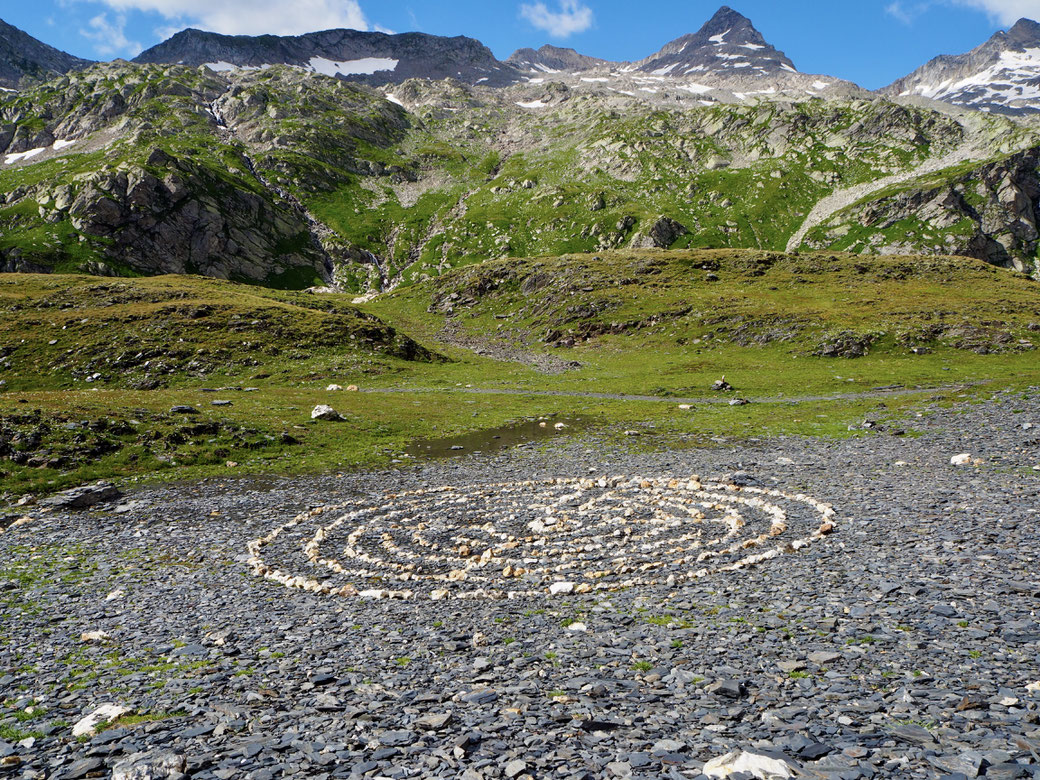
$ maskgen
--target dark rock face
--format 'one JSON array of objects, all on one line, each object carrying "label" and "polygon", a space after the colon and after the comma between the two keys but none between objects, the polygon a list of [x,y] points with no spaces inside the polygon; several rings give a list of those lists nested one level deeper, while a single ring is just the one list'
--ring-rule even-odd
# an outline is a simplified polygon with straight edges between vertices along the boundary
[{"label": "dark rock face", "polygon": [[610,67],[615,64],[609,61],[580,54],[573,49],[556,47],[548,44],[537,49],[523,48],[516,51],[505,62],[523,71],[546,72],[559,71],[578,72]]},{"label": "dark rock face", "polygon": [[11,89],[17,88],[25,81],[40,81],[89,66],[90,61],[75,57],[43,43],[19,29],[0,20],[0,87]]},{"label": "dark rock face", "polygon": [[139,55],[134,61],[141,63],[183,64],[193,66],[216,63],[253,67],[277,64],[296,65],[324,73],[376,85],[402,82],[410,78],[442,79],[451,78],[471,84],[480,83],[492,86],[503,86],[519,80],[519,74],[512,66],[498,61],[489,49],[476,40],[460,36],[451,38],[415,33],[393,35],[344,29],[336,29],[296,36],[231,36],[191,29],[187,29]]},{"label": "dark rock face", "polygon": [[1040,111],[1040,102],[1035,95],[1040,82],[1040,23],[1022,18],[1010,30],[997,32],[985,43],[962,55],[941,55],[880,91],[887,96],[919,96],[979,110],[1010,115],[1020,115]]},{"label": "dark rock face", "polygon": [[[268,282],[281,275],[300,275],[303,283],[289,286],[308,286],[316,277],[328,274],[321,251],[313,245],[305,217],[286,203],[280,203],[217,178],[212,171],[189,160],[177,159],[157,150],[148,159],[149,166],[116,172],[100,172],[78,187],[60,186],[46,206],[49,221],[70,220],[74,228],[108,243],[106,254],[115,267],[127,267],[147,274],[194,273],[228,279]],[[0,267],[17,266],[19,258],[0,256]],[[106,269],[99,266],[92,272],[105,274]]]},{"label": "dark rock face", "polygon": [[784,71],[794,73],[796,69],[789,58],[769,44],[747,18],[730,8],[723,6],[697,33],[685,35],[669,43],[655,54],[635,64],[636,70],[657,75],[694,77],[703,74],[721,73],[732,77],[774,75]]}]

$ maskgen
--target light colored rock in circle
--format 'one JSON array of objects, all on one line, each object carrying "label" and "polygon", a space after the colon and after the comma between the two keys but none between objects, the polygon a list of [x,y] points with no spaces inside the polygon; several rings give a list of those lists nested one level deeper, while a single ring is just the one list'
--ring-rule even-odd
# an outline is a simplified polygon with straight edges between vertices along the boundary
[{"label": "light colored rock in circle", "polygon": [[93,735],[99,726],[112,721],[130,712],[129,708],[116,704],[111,703],[103,705],[80,720],[73,726],[72,736],[76,738]]},{"label": "light colored rock in circle", "polygon": [[713,778],[727,778],[740,773],[749,773],[759,780],[784,780],[795,776],[791,766],[784,761],[759,754],[735,751],[706,762],[702,770],[703,775]]},{"label": "light colored rock in circle", "polygon": [[950,464],[954,466],[961,466],[970,465],[972,461],[972,454],[964,453],[951,457]]}]

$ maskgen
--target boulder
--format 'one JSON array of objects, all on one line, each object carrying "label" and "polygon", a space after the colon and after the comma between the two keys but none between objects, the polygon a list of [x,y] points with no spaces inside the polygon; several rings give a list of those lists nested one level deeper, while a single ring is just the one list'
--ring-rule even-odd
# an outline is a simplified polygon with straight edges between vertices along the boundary
[{"label": "boulder", "polygon": [[661,215],[647,231],[637,233],[633,238],[630,245],[634,249],[670,248],[677,239],[689,233],[686,227],[670,218]]},{"label": "boulder", "polygon": [[346,420],[343,416],[330,406],[321,404],[317,406],[311,411],[311,420],[318,420],[340,422]]}]

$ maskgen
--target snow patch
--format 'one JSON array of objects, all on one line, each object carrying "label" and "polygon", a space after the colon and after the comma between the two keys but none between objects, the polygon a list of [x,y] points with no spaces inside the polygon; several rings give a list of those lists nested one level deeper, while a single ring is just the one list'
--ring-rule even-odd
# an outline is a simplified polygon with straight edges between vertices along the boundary
[{"label": "snow patch", "polygon": [[782,69],[793,73],[798,73],[798,71],[797,70],[786,63],[782,63],[781,66]]},{"label": "snow patch", "polygon": [[399,60],[386,58],[368,58],[346,61],[334,61],[320,57],[313,57],[309,59],[310,68],[316,72],[327,76],[346,75],[371,75],[377,72],[394,71],[399,64]]},{"label": "snow patch", "polygon": [[593,83],[605,83],[609,81],[609,79],[605,77],[582,77],[581,80],[582,82]]},{"label": "snow patch", "polygon": [[724,33],[709,37],[709,41],[716,45],[723,45],[725,42],[725,38],[732,30],[728,30]]},{"label": "snow patch", "polygon": [[404,103],[398,98],[392,94],[387,94],[386,99],[390,102],[400,106],[404,108]]},{"label": "snow patch", "polygon": [[830,82],[826,82],[819,80],[813,82],[813,88],[818,90],[822,90],[830,86]]},{"label": "snow patch", "polygon": [[4,163],[9,165],[23,160],[31,158],[45,151],[48,147],[40,147],[20,152],[7,154]]},{"label": "snow patch", "polygon": [[652,75],[664,76],[668,75],[672,70],[679,66],[680,63],[675,63],[652,71]]},{"label": "snow patch", "polygon": [[538,109],[543,108],[548,106],[549,104],[539,100],[527,102],[521,102],[519,101],[515,104],[523,108],[532,109]]},{"label": "snow patch", "polygon": [[205,63],[204,66],[210,70],[216,72],[226,72],[235,70],[237,66],[231,63],[224,61]]},{"label": "snow patch", "polygon": [[531,78],[533,79],[528,79],[528,82],[532,84],[541,84],[545,82],[545,78]]},{"label": "snow patch", "polygon": [[10,165],[20,161],[30,159],[50,149],[55,151],[59,151],[68,147],[76,143],[76,140],[57,140],[49,147],[40,147],[20,152],[6,154],[3,164]]},{"label": "snow patch", "polygon": [[694,83],[683,85],[679,85],[678,88],[692,93],[698,95],[705,94],[715,89],[712,87]]},{"label": "snow patch", "polygon": [[747,43],[749,44],[744,44],[738,45],[742,48],[753,50],[759,50],[767,48],[762,45]]}]

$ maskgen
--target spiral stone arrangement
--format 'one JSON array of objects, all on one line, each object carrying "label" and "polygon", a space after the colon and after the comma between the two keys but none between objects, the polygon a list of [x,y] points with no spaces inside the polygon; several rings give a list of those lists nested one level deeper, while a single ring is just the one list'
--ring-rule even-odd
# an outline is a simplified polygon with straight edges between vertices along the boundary
[{"label": "spiral stone arrangement", "polygon": [[457,599],[510,598],[623,589],[643,585],[674,585],[717,572],[734,571],[768,561],[811,544],[834,530],[834,509],[808,496],[764,488],[701,482],[699,478],[677,479],[618,477],[595,479],[557,479],[417,490],[349,504],[314,508],[248,544],[253,573],[291,588],[342,597]]}]

